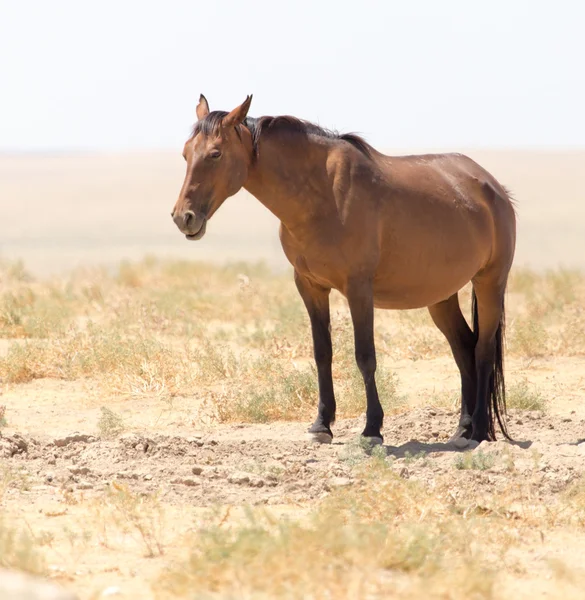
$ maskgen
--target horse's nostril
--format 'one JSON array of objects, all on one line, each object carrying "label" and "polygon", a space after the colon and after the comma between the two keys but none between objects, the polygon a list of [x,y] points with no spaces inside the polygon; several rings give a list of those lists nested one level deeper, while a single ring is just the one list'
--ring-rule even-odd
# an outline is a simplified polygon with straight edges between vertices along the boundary
[{"label": "horse's nostril", "polygon": [[191,211],[186,211],[184,215],[184,223],[187,228],[193,219],[194,215],[195,214]]}]

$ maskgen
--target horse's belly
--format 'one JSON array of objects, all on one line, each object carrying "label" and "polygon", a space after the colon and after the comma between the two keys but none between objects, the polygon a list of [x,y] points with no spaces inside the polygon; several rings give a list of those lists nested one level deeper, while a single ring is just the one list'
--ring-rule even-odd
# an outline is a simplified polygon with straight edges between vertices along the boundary
[{"label": "horse's belly", "polygon": [[373,289],[375,306],[379,308],[394,309],[411,309],[429,306],[445,300],[457,292],[463,287],[475,276],[485,263],[483,257],[476,253],[471,252],[466,255],[459,256],[456,260],[447,260],[436,257],[418,262],[411,260],[404,264],[389,259],[385,267],[381,264],[374,279]]}]

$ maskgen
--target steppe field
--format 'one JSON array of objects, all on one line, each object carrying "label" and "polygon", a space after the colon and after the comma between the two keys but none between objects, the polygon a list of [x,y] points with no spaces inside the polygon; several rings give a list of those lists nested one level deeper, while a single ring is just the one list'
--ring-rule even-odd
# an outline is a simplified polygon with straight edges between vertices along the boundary
[{"label": "steppe field", "polygon": [[[316,412],[317,390],[308,320],[280,248],[275,218],[244,192],[230,199],[212,219],[202,242],[189,243],[178,233],[169,215],[183,180],[184,165],[180,154],[0,156],[0,566],[40,574],[76,593],[80,599],[363,599],[390,598],[458,600],[584,598],[585,590],[585,152],[468,151],[514,193],[518,210],[518,257],[508,286],[506,375],[509,431],[518,443],[493,442],[462,452],[446,442],[457,426],[460,378],[447,344],[424,310],[376,313],[377,380],[385,411],[385,446],[370,450],[359,444],[366,399],[353,356],[352,328],[345,299],[333,293],[334,376],[339,411],[332,445],[314,446],[303,437]],[[469,313],[469,287],[461,293],[465,313]]]}]

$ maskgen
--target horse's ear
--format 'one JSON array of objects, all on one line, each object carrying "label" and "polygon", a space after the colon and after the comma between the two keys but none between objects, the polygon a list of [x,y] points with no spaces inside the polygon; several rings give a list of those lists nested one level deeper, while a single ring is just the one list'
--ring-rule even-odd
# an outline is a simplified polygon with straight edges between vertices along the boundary
[{"label": "horse's ear", "polygon": [[210,112],[209,106],[207,100],[202,93],[200,96],[199,102],[196,109],[196,113],[198,120],[204,119]]},{"label": "horse's ear", "polygon": [[246,117],[252,100],[252,95],[248,95],[243,103],[239,106],[233,110],[224,118],[223,123],[224,126],[236,126],[242,123]]}]

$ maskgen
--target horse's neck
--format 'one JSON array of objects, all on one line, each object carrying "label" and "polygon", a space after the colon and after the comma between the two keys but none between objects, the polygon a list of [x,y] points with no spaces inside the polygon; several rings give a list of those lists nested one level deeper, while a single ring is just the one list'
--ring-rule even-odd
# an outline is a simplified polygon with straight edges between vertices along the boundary
[{"label": "horse's neck", "polygon": [[305,138],[287,139],[285,143],[275,135],[274,138],[262,141],[256,158],[251,166],[248,179],[244,187],[263,204],[290,230],[312,218],[318,217],[320,211],[326,209],[327,199],[332,196],[331,184],[327,175],[327,161],[330,149],[327,144],[318,141],[312,142]]}]

